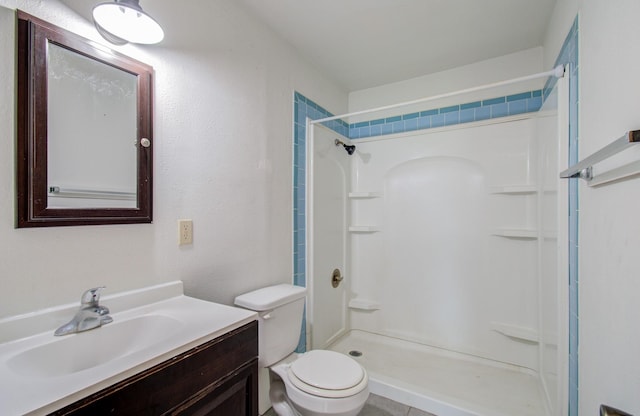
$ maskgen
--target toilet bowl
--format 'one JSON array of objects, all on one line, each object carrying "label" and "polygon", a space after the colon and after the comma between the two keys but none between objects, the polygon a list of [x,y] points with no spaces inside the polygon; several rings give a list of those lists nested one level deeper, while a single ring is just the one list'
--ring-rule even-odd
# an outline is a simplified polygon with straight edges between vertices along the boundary
[{"label": "toilet bowl", "polygon": [[[313,350],[303,354],[294,354],[281,362],[277,363],[269,368],[276,377],[271,382],[270,396],[274,410],[278,411],[278,401],[285,401],[297,411],[300,416],[319,416],[323,415],[342,416],[354,416],[358,414],[364,405],[369,395],[368,384],[368,376],[365,370],[353,359],[337,352],[321,350]],[[284,389],[285,395],[280,391]]]},{"label": "toilet bowl", "polygon": [[259,366],[270,371],[260,371],[260,377],[269,376],[269,382],[259,381],[259,405],[261,415],[269,408],[263,403],[268,402],[279,416],[356,416],[363,407],[369,395],[368,376],[364,368],[352,358],[337,352],[322,350],[314,350],[299,354],[294,352],[298,343],[304,305],[305,288],[289,285],[275,285],[238,296],[234,301],[237,306],[257,311],[259,315]]}]

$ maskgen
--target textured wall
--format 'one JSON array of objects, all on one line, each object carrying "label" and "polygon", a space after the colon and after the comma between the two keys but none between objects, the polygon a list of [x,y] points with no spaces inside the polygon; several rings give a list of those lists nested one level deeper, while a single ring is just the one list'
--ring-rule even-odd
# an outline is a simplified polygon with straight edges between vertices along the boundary
[{"label": "textured wall", "polygon": [[[177,279],[184,280],[186,293],[229,304],[236,294],[268,284],[292,280],[292,165],[292,105],[294,89],[326,103],[334,112],[346,111],[347,95],[297,56],[293,50],[233,1],[183,2],[180,13],[175,12],[175,2],[163,0],[144,7],[163,24],[167,37],[162,44],[148,47],[124,46],[120,51],[155,66],[155,143],[154,224],[28,229],[14,229],[14,96],[14,59],[0,60],[0,210],[0,318],[66,302],[76,302],[84,289],[96,285],[107,285],[106,294]],[[15,45],[14,12],[15,7],[103,43],[84,15],[90,7],[86,2],[77,2],[76,11],[57,1],[0,1],[0,54],[13,57]],[[194,245],[177,246],[177,219],[193,218]]]}]

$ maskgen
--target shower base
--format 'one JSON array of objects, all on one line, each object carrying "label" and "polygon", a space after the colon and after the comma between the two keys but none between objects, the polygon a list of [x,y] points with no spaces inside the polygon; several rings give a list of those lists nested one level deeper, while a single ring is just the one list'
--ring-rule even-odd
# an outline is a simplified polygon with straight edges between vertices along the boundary
[{"label": "shower base", "polygon": [[539,416],[547,414],[545,409],[537,375],[532,371],[515,366],[496,362],[358,330],[351,330],[335,341],[328,349],[347,354],[351,351],[361,352],[362,356],[353,356],[368,372],[370,379],[370,392],[415,408],[440,416]]}]

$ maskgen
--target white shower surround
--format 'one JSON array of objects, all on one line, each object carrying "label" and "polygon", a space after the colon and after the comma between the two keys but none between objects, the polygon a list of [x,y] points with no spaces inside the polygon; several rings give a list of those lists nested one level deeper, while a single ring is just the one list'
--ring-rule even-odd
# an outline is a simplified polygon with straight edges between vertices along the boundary
[{"label": "white shower surround", "polygon": [[[491,235],[501,229],[535,230],[535,199],[533,194],[512,195],[491,194],[492,187],[529,186],[536,183],[536,165],[529,162],[534,153],[535,119],[523,119],[507,123],[490,124],[467,129],[452,129],[360,143],[353,164],[354,175],[353,190],[382,192],[384,197],[368,200],[353,200],[351,220],[361,224],[376,224],[382,229],[378,234],[352,234],[351,271],[351,292],[357,297],[381,303],[380,310],[373,312],[352,311],[352,327],[536,369],[536,346],[527,342],[515,342],[492,330],[491,323],[513,325],[535,331],[537,317],[536,292],[536,240],[528,238],[514,239]],[[372,155],[366,164],[358,155]]]},{"label": "white shower surround", "polygon": [[[564,341],[557,338],[567,330],[557,325],[564,306],[558,307],[559,292],[557,248],[563,244],[555,218],[559,209],[557,190],[557,125],[553,110],[551,117],[546,112],[355,141],[357,152],[351,157],[333,144],[334,138],[346,139],[325,128],[315,127],[307,145],[316,147],[308,159],[309,172],[315,172],[307,186],[310,209],[308,227],[309,254],[307,275],[314,294],[309,300],[309,344],[314,348],[344,348],[339,338],[352,329],[440,349],[490,365],[494,363],[527,373],[537,381],[533,396],[539,397],[536,410],[560,415],[566,387],[556,379],[563,380]],[[375,369],[372,382],[377,392],[428,410],[442,412],[442,400],[425,401],[404,393],[401,380],[396,387]],[[348,277],[338,291],[332,292],[327,279],[334,267],[340,267]],[[462,414],[451,400],[448,414]]]}]

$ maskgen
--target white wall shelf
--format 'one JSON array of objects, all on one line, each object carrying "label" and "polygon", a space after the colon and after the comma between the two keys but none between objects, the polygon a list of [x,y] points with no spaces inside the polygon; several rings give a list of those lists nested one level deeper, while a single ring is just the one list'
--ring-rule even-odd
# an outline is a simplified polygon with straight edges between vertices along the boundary
[{"label": "white wall shelf", "polygon": [[378,232],[380,231],[379,227],[371,225],[358,225],[356,226],[349,226],[348,230],[352,233],[373,233]]},{"label": "white wall shelf", "polygon": [[365,199],[378,198],[382,197],[382,193],[380,192],[350,192],[348,195],[349,198],[354,199]]},{"label": "white wall shelf", "polygon": [[491,187],[489,191],[493,194],[516,195],[535,194],[537,191],[537,187],[534,185],[514,185],[510,186]]},{"label": "white wall shelf", "polygon": [[499,229],[493,230],[492,235],[508,238],[531,239],[538,239],[538,231],[534,229],[525,229],[503,228]]},{"label": "white wall shelf", "polygon": [[348,307],[351,309],[366,311],[372,311],[379,310],[381,306],[379,302],[374,301],[365,299],[356,298],[349,300]]}]

